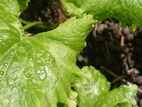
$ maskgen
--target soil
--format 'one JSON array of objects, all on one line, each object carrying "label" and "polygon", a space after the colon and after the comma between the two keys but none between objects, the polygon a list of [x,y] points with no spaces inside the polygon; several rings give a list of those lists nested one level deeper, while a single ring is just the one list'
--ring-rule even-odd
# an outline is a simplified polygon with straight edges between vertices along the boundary
[{"label": "soil", "polygon": [[[27,30],[29,32],[33,34],[34,34],[45,31],[51,30],[57,27],[60,23],[64,22],[67,18],[64,14],[61,6],[58,0],[30,0],[31,2],[29,4],[28,8],[22,13],[20,17],[24,20],[31,22],[33,22],[38,21],[43,23],[43,25],[35,26]],[[25,25],[25,23],[22,24]]]},{"label": "soil", "polygon": [[[134,83],[138,85],[138,93],[136,97],[137,102],[137,106],[135,107],[142,107],[142,52],[142,27],[137,28],[135,31],[132,31],[129,26],[126,26],[122,27],[118,20],[112,19],[107,19],[104,21],[96,25],[88,37],[86,41],[87,42],[87,46],[85,48],[80,54],[77,59],[77,64],[80,68],[85,65],[91,65],[100,70],[112,84],[112,88],[120,86],[121,84],[125,84],[129,82]],[[28,21],[32,22],[36,21],[40,21],[45,23],[44,27],[42,26],[36,26],[31,28],[26,31],[30,33],[35,34],[44,31],[51,30],[55,28],[61,23],[65,21],[68,17],[66,16],[65,15],[59,2],[60,1],[54,0],[31,0],[31,1],[27,10],[22,13],[20,17],[25,20]],[[24,22],[23,25],[25,25]]]}]

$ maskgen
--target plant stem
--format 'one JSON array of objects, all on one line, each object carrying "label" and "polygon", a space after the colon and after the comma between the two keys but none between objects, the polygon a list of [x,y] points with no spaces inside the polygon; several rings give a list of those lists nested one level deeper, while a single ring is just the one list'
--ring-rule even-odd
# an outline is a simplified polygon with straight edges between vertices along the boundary
[{"label": "plant stem", "polygon": [[39,21],[34,21],[36,22],[32,22],[28,24],[23,27],[24,29],[25,30],[26,30],[34,26],[41,25],[43,25],[43,23]]},{"label": "plant stem", "polygon": [[21,23],[25,24],[26,25],[30,23],[31,23],[31,22],[24,20],[20,18]]},{"label": "plant stem", "polygon": [[122,75],[118,77],[112,81],[112,84],[115,84],[119,81],[124,82],[122,83],[126,83],[126,81],[124,79],[125,77],[126,76]]},{"label": "plant stem", "polygon": [[105,66],[101,66],[101,70],[102,69],[106,71],[111,75],[116,78],[119,77],[118,75],[104,67]]},{"label": "plant stem", "polygon": [[120,76],[111,71],[107,69],[103,66],[101,66],[101,70],[102,69],[106,71],[111,75],[116,78],[112,81],[112,84],[114,84],[118,81],[120,81],[124,83],[127,83],[124,78],[125,76],[122,75]]},{"label": "plant stem", "polygon": [[27,30],[32,27],[36,26],[42,29],[50,30],[56,28],[58,25],[59,24],[55,25],[51,25],[50,23],[46,22],[47,23],[40,21],[36,21],[32,22],[21,19],[20,18],[21,23],[22,23],[26,26],[22,27],[25,29],[23,30]]}]

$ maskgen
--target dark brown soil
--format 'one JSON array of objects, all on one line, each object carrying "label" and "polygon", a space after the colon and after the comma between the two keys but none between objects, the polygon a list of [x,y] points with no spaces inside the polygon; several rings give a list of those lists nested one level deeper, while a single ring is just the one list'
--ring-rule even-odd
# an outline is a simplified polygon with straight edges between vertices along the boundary
[{"label": "dark brown soil", "polygon": [[32,22],[36,21],[40,21],[43,22],[43,25],[36,26],[29,29],[28,28],[28,32],[33,33],[37,33],[45,31],[51,30],[57,27],[58,25],[66,20],[66,18],[63,12],[59,2],[58,0],[30,0],[29,6],[26,11],[23,12],[20,17],[24,20]]}]

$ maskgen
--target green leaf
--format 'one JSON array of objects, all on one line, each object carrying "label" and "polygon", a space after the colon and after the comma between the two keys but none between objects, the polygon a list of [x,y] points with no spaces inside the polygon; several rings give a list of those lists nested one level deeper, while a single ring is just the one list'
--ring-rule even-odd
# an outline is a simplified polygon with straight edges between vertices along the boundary
[{"label": "green leaf", "polygon": [[19,5],[20,5],[20,11],[21,11],[25,10],[28,6],[28,2],[29,4],[30,0],[17,0]]},{"label": "green leaf", "polygon": [[[94,22],[92,17],[88,16],[83,16],[85,17],[78,19],[74,18],[68,19],[65,23],[61,24],[58,28],[54,30],[49,32],[45,32],[34,36],[35,37],[24,37],[21,39],[19,35],[14,30],[10,28],[6,29],[0,29],[0,87],[0,106],[3,107],[18,107],[57,107],[57,103],[61,103],[70,107],[76,107],[76,101],[77,93],[71,90],[72,85],[76,82],[76,78],[82,78],[83,73],[81,73],[79,69],[75,64],[78,51],[84,47],[84,43],[85,38],[91,29]],[[3,22],[3,27],[7,26],[7,23]],[[57,34],[61,38],[55,38]]]},{"label": "green leaf", "polygon": [[101,96],[98,100],[95,106],[98,107],[132,107],[132,103],[134,106],[136,103],[134,99],[134,95],[135,97],[137,92],[137,87],[136,85],[128,84],[130,85],[125,85],[120,87],[113,90],[112,90],[105,95]]},{"label": "green leaf", "polygon": [[18,33],[20,34],[18,35],[22,35],[24,32],[23,27],[21,23],[22,22],[20,22],[18,17],[21,11],[25,8],[26,8],[27,4],[28,4],[29,0],[18,0],[20,1],[14,0],[0,0],[0,29],[10,29]]},{"label": "green leaf", "polygon": [[69,21],[63,24],[60,24],[58,28],[52,31],[47,32],[43,33],[40,33],[36,35],[38,39],[43,39],[43,36],[46,35],[47,35],[47,38],[49,38],[60,41],[65,45],[79,52],[85,47],[85,40],[87,36],[90,32],[93,27],[93,24],[96,22],[92,19],[94,18],[90,15],[85,15],[79,20],[78,20],[74,17],[69,20],[67,20]]},{"label": "green leaf", "polygon": [[78,106],[81,107],[132,107],[132,104],[136,104],[136,103],[134,99],[135,94],[136,96],[137,90],[137,86],[131,84],[122,86],[113,90],[109,91],[110,85],[109,83],[101,73],[94,68],[92,67],[84,67],[80,70],[85,73],[90,73],[92,76],[93,77],[86,81],[81,81],[76,84],[75,84],[74,88],[76,89],[74,90],[78,92]]},{"label": "green leaf", "polygon": [[17,17],[13,15],[3,12],[0,10],[0,29],[8,29],[13,31],[19,34],[19,36],[20,34],[22,38],[22,34],[24,33],[23,27],[21,23]]},{"label": "green leaf", "polygon": [[109,18],[114,18],[118,20],[123,24],[121,25],[126,25],[126,24],[130,25],[134,28],[135,28],[142,25],[142,0],[61,0],[65,10],[70,16],[79,16],[79,17],[83,15],[84,14],[90,14],[94,16],[94,20],[95,19],[99,21],[102,21]]},{"label": "green leaf", "polygon": [[84,67],[81,70],[82,72],[87,74],[87,73],[91,75],[92,77],[90,78],[86,81],[80,81],[77,83],[76,83],[74,87],[76,91],[77,91],[79,95],[77,96],[79,96],[78,103],[79,107],[96,107],[96,105],[95,105],[97,101],[99,96],[101,95],[105,95],[109,90],[110,86],[110,84],[106,79],[99,71],[92,67],[86,67],[88,66]]},{"label": "green leaf", "polygon": [[4,13],[5,12],[18,16],[22,10],[23,10],[27,7],[28,3],[30,0],[0,0],[0,11],[1,9]]}]

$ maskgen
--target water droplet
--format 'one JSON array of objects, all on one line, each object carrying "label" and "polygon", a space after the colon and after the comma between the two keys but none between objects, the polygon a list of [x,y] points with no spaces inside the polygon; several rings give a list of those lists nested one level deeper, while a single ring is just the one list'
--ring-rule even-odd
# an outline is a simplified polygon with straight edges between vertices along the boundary
[{"label": "water droplet", "polygon": [[41,53],[37,53],[37,57],[42,57],[44,55]]},{"label": "water droplet", "polygon": [[0,76],[1,78],[4,74],[4,71],[0,71]]},{"label": "water droplet", "polygon": [[41,62],[42,64],[42,60],[40,59],[38,59],[37,62],[38,63],[40,64]]},{"label": "water droplet", "polygon": [[0,80],[1,82],[3,78],[2,78],[4,75],[4,71],[0,71]]},{"label": "water droplet", "polygon": [[42,81],[46,79],[46,75],[47,75],[45,70],[40,70],[36,72],[38,73],[37,74],[40,80],[42,80]]},{"label": "water droplet", "polygon": [[16,81],[12,79],[8,80],[8,85],[11,86],[17,83],[16,82]]},{"label": "water droplet", "polygon": [[0,65],[0,69],[3,69],[3,65]]},{"label": "water droplet", "polygon": [[34,63],[33,64],[32,62],[31,67],[34,67]]},{"label": "water droplet", "polygon": [[4,70],[7,69],[8,64],[6,63],[1,65],[0,64],[0,69]]},{"label": "water droplet", "polygon": [[50,54],[49,53],[45,54],[48,56],[46,57],[50,57]]},{"label": "water droplet", "polygon": [[3,65],[6,67],[9,65],[6,63]]},{"label": "water droplet", "polygon": [[24,73],[27,78],[30,78],[32,74],[32,71],[28,71],[28,70]]}]

